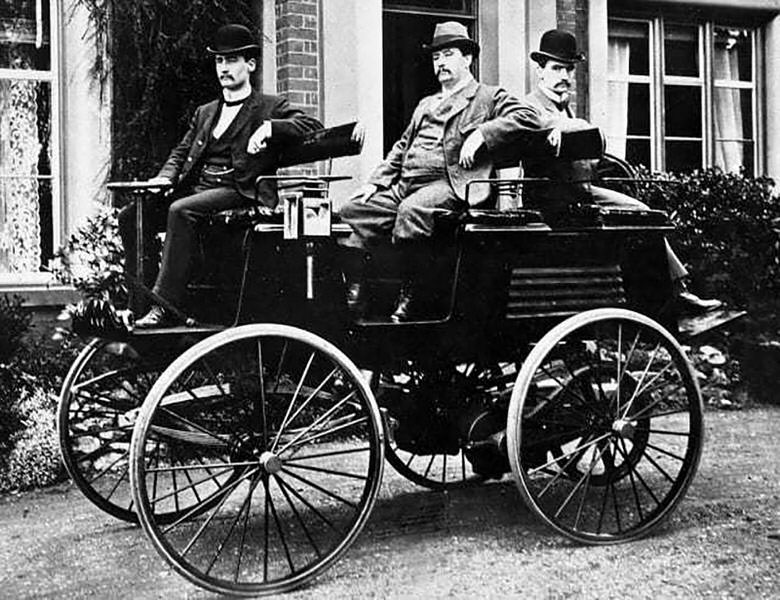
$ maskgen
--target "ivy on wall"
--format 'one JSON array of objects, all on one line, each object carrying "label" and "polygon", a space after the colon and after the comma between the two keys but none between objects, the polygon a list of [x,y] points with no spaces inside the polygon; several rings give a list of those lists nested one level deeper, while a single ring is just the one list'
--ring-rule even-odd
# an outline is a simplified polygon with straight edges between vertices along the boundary
[{"label": "ivy on wall", "polygon": [[73,9],[83,8],[87,12],[91,28],[90,34],[95,50],[95,58],[92,69],[104,92],[111,85],[113,150],[112,179],[143,178],[154,175],[184,131],[195,107],[216,97],[219,90],[212,61],[205,50],[218,27],[226,23],[240,23],[250,27],[261,40],[263,0],[74,0]]}]

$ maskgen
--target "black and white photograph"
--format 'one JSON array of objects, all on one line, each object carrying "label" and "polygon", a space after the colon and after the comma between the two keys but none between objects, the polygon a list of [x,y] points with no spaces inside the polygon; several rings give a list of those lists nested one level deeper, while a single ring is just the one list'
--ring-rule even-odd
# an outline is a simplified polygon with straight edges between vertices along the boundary
[{"label": "black and white photograph", "polygon": [[772,599],[780,597],[780,0],[0,0],[0,598],[133,600],[235,598],[328,599]]}]

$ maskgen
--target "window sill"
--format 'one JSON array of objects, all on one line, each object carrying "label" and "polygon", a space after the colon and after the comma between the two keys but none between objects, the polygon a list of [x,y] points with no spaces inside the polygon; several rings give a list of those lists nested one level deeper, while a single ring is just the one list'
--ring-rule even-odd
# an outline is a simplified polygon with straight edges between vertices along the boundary
[{"label": "window sill", "polygon": [[24,300],[23,305],[29,307],[63,306],[69,303],[77,302],[80,298],[79,293],[71,286],[61,284],[55,281],[51,274],[47,273],[15,274],[0,273],[0,294],[21,296]]}]

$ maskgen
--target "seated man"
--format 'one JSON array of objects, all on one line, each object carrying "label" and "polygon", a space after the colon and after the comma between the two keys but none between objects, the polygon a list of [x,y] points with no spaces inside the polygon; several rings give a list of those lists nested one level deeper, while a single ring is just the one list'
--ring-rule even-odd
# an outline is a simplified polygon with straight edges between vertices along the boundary
[{"label": "seated man", "polygon": [[[213,47],[206,48],[214,57],[217,77],[222,87],[222,97],[197,108],[184,137],[173,150],[157,176],[147,183],[163,185],[175,184],[173,200],[170,204],[159,202],[147,209],[153,222],[145,229],[152,236],[167,221],[161,266],[153,291],[173,306],[182,301],[188,279],[190,262],[197,248],[196,225],[210,215],[228,209],[251,205],[255,196],[255,181],[258,176],[276,173],[280,144],[295,142],[308,132],[321,128],[319,121],[290,106],[284,98],[263,94],[253,90],[251,77],[256,68],[259,48],[247,27],[240,25],[225,25],[217,30]],[[135,220],[136,204],[131,204],[119,213],[119,227],[126,253],[126,273],[132,278],[135,274],[136,237]],[[162,305],[154,304],[147,314],[135,321],[136,328],[162,327],[171,324],[174,318]],[[259,193],[264,206],[274,208],[278,201],[275,185],[266,185]],[[151,263],[155,258],[144,258]]]},{"label": "seated man", "polygon": [[[593,127],[586,120],[575,118],[568,104],[570,90],[576,64],[584,59],[584,54],[577,52],[575,36],[560,30],[551,30],[542,35],[539,52],[531,52],[530,57],[536,64],[538,83],[537,88],[523,99],[521,113],[524,126],[535,130],[552,129],[547,141],[558,150],[561,142],[561,132],[574,131]],[[603,206],[639,210],[649,209],[642,202],[618,192],[589,184],[595,175],[595,161],[587,160],[570,161],[559,158],[540,157],[523,160],[524,176],[528,178],[541,178],[553,180],[551,184],[527,184],[524,201],[527,207],[543,210],[548,215],[559,213],[572,203],[595,203]],[[703,300],[687,290],[685,281],[689,273],[666,242],[669,270],[680,309],[685,312],[704,312],[718,308],[723,303],[713,299]]]},{"label": "seated man", "polygon": [[[351,308],[359,317],[365,306],[361,281],[365,254],[373,244],[390,237],[402,252],[403,285],[391,321],[398,322],[411,320],[422,314],[420,287],[422,279],[430,269],[433,258],[432,236],[436,217],[467,210],[466,184],[469,180],[490,177],[494,171],[489,152],[476,153],[484,146],[488,151],[500,144],[509,133],[519,130],[518,101],[502,89],[474,81],[470,68],[479,51],[479,45],[469,38],[465,27],[455,21],[436,24],[432,44],[423,47],[432,54],[432,65],[441,87],[439,92],[420,101],[407,128],[365,185],[340,209],[341,218],[354,229],[344,245],[357,250],[347,253],[348,301]],[[468,204],[477,205],[490,199],[490,186],[484,184],[471,187]]]}]

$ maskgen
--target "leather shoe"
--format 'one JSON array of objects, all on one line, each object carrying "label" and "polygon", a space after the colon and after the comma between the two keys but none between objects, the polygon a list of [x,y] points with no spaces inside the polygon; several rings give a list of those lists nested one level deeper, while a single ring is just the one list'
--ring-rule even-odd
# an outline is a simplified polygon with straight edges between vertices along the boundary
[{"label": "leather shoe", "polygon": [[366,293],[365,295],[364,284],[361,282],[352,282],[347,285],[346,297],[348,309],[353,316],[357,318],[361,318],[365,315],[367,308]]},{"label": "leather shoe", "polygon": [[412,285],[408,282],[403,284],[396,303],[396,307],[390,318],[391,322],[396,323],[401,323],[413,320],[415,304],[415,294]]},{"label": "leather shoe", "polygon": [[175,325],[175,319],[162,307],[158,305],[153,305],[147,313],[134,322],[134,328],[139,329],[148,329],[169,327]]},{"label": "leather shoe", "polygon": [[721,307],[723,303],[719,300],[715,299],[703,299],[687,290],[683,290],[678,293],[676,298],[679,309],[681,313],[691,315],[700,314],[716,310]]}]

